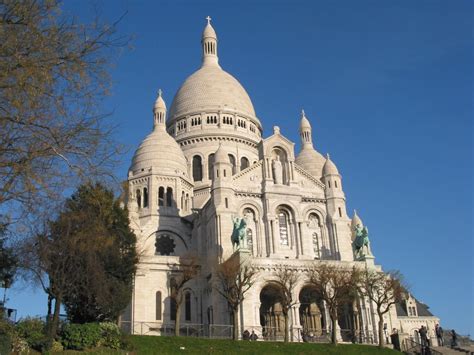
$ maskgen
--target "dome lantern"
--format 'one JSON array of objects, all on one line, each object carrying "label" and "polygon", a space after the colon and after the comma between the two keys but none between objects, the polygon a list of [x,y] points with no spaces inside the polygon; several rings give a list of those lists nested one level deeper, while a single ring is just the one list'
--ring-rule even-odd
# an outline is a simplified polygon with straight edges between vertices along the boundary
[{"label": "dome lantern", "polygon": [[308,119],[306,118],[304,109],[301,113],[300,128],[300,135],[303,148],[303,150],[306,146],[307,148],[311,148],[313,147],[312,140],[312,132],[311,125]]},{"label": "dome lantern", "polygon": [[217,36],[215,31],[210,22],[212,17],[206,16],[207,24],[203,31],[202,38],[202,47],[203,59],[202,66],[211,65],[218,65],[217,46]]},{"label": "dome lantern", "polygon": [[155,102],[153,110],[154,118],[154,129],[160,128],[164,130],[165,129],[166,111],[166,105],[162,97],[162,91],[163,90],[159,89],[158,94],[158,96]]}]

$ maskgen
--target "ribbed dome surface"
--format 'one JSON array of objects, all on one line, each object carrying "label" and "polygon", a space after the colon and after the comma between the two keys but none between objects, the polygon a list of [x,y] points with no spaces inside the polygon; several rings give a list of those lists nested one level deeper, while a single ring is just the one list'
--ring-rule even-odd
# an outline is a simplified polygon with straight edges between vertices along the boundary
[{"label": "ribbed dome surface", "polygon": [[163,129],[157,128],[145,138],[136,151],[132,160],[132,164],[130,170],[135,173],[141,171],[141,169],[147,169],[151,167],[157,170],[161,174],[169,174],[181,176],[188,176],[187,171],[187,162],[185,157],[177,142],[165,131],[163,126]]},{"label": "ribbed dome surface", "polygon": [[189,114],[204,111],[231,110],[248,116],[255,117],[255,111],[249,96],[243,87],[234,77],[223,70],[217,65],[209,65],[202,67],[189,77],[185,81],[176,94],[172,103],[169,114],[171,120],[178,117]]},{"label": "ribbed dome surface", "polygon": [[315,177],[320,178],[322,175],[322,170],[326,160],[321,154],[311,147],[304,147],[298,155],[295,160],[296,164],[297,164],[303,168]]}]

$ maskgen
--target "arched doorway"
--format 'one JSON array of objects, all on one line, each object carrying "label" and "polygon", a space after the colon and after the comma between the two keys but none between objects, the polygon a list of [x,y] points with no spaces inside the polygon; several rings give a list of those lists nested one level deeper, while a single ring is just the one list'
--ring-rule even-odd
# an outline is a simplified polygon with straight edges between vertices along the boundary
[{"label": "arched doorway", "polygon": [[326,321],[322,299],[315,289],[310,286],[305,286],[301,291],[299,295],[300,306],[299,310],[300,318],[300,323],[302,327],[303,334],[304,334],[310,337],[323,335],[326,331]]},{"label": "arched doorway", "polygon": [[264,338],[274,340],[281,339],[284,337],[285,321],[281,306],[282,292],[278,286],[274,284],[268,284],[260,291],[260,300],[261,304],[260,309],[260,323],[262,327],[262,334]]}]

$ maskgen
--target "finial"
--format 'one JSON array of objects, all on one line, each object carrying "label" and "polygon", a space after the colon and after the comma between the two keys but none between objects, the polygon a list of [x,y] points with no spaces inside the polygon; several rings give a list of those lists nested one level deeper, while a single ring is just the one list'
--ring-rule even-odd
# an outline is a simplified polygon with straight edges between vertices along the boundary
[{"label": "finial", "polygon": [[305,112],[303,108],[301,111],[302,118],[303,117],[305,117]]},{"label": "finial", "polygon": [[326,155],[327,160],[330,160],[330,156],[328,152]]},{"label": "finial", "polygon": [[158,97],[161,97],[162,95],[162,91],[160,88],[158,91]]},{"label": "finial", "polygon": [[206,17],[207,23],[209,25],[210,25],[211,17],[209,16]]},{"label": "finial", "polygon": [[355,208],[354,211],[354,216],[357,215],[357,212]]}]

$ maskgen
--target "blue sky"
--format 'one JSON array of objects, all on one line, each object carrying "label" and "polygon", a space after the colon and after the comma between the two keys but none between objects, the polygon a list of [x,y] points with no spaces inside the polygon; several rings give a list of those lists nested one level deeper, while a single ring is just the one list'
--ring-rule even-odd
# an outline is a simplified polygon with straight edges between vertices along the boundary
[{"label": "blue sky", "polygon": [[[219,40],[218,49],[221,66],[236,77],[248,91],[267,136],[271,134],[273,125],[279,125],[283,134],[296,143],[299,152],[298,122],[303,107],[312,124],[314,145],[322,154],[329,153],[341,172],[349,212],[355,208],[368,228],[376,260],[385,270],[398,269],[404,274],[415,297],[429,305],[432,312],[440,317],[445,328],[455,328],[458,332],[474,334],[473,295],[473,108],[472,104],[473,66],[473,3],[469,1],[368,1],[137,1],[94,1],[105,20],[112,21],[128,12],[118,27],[121,33],[134,35],[133,48],[122,53],[112,71],[113,87],[111,97],[104,102],[104,111],[114,111],[111,120],[118,125],[117,139],[130,148],[117,172],[124,180],[134,150],[152,127],[152,106],[159,88],[163,89],[168,108],[181,82],[200,66],[200,37],[207,15],[211,15]],[[46,313],[46,297],[40,292],[18,283],[9,295],[9,306],[18,308],[20,316]],[[67,1],[65,9],[84,20],[90,19],[92,6],[81,0]]]}]

